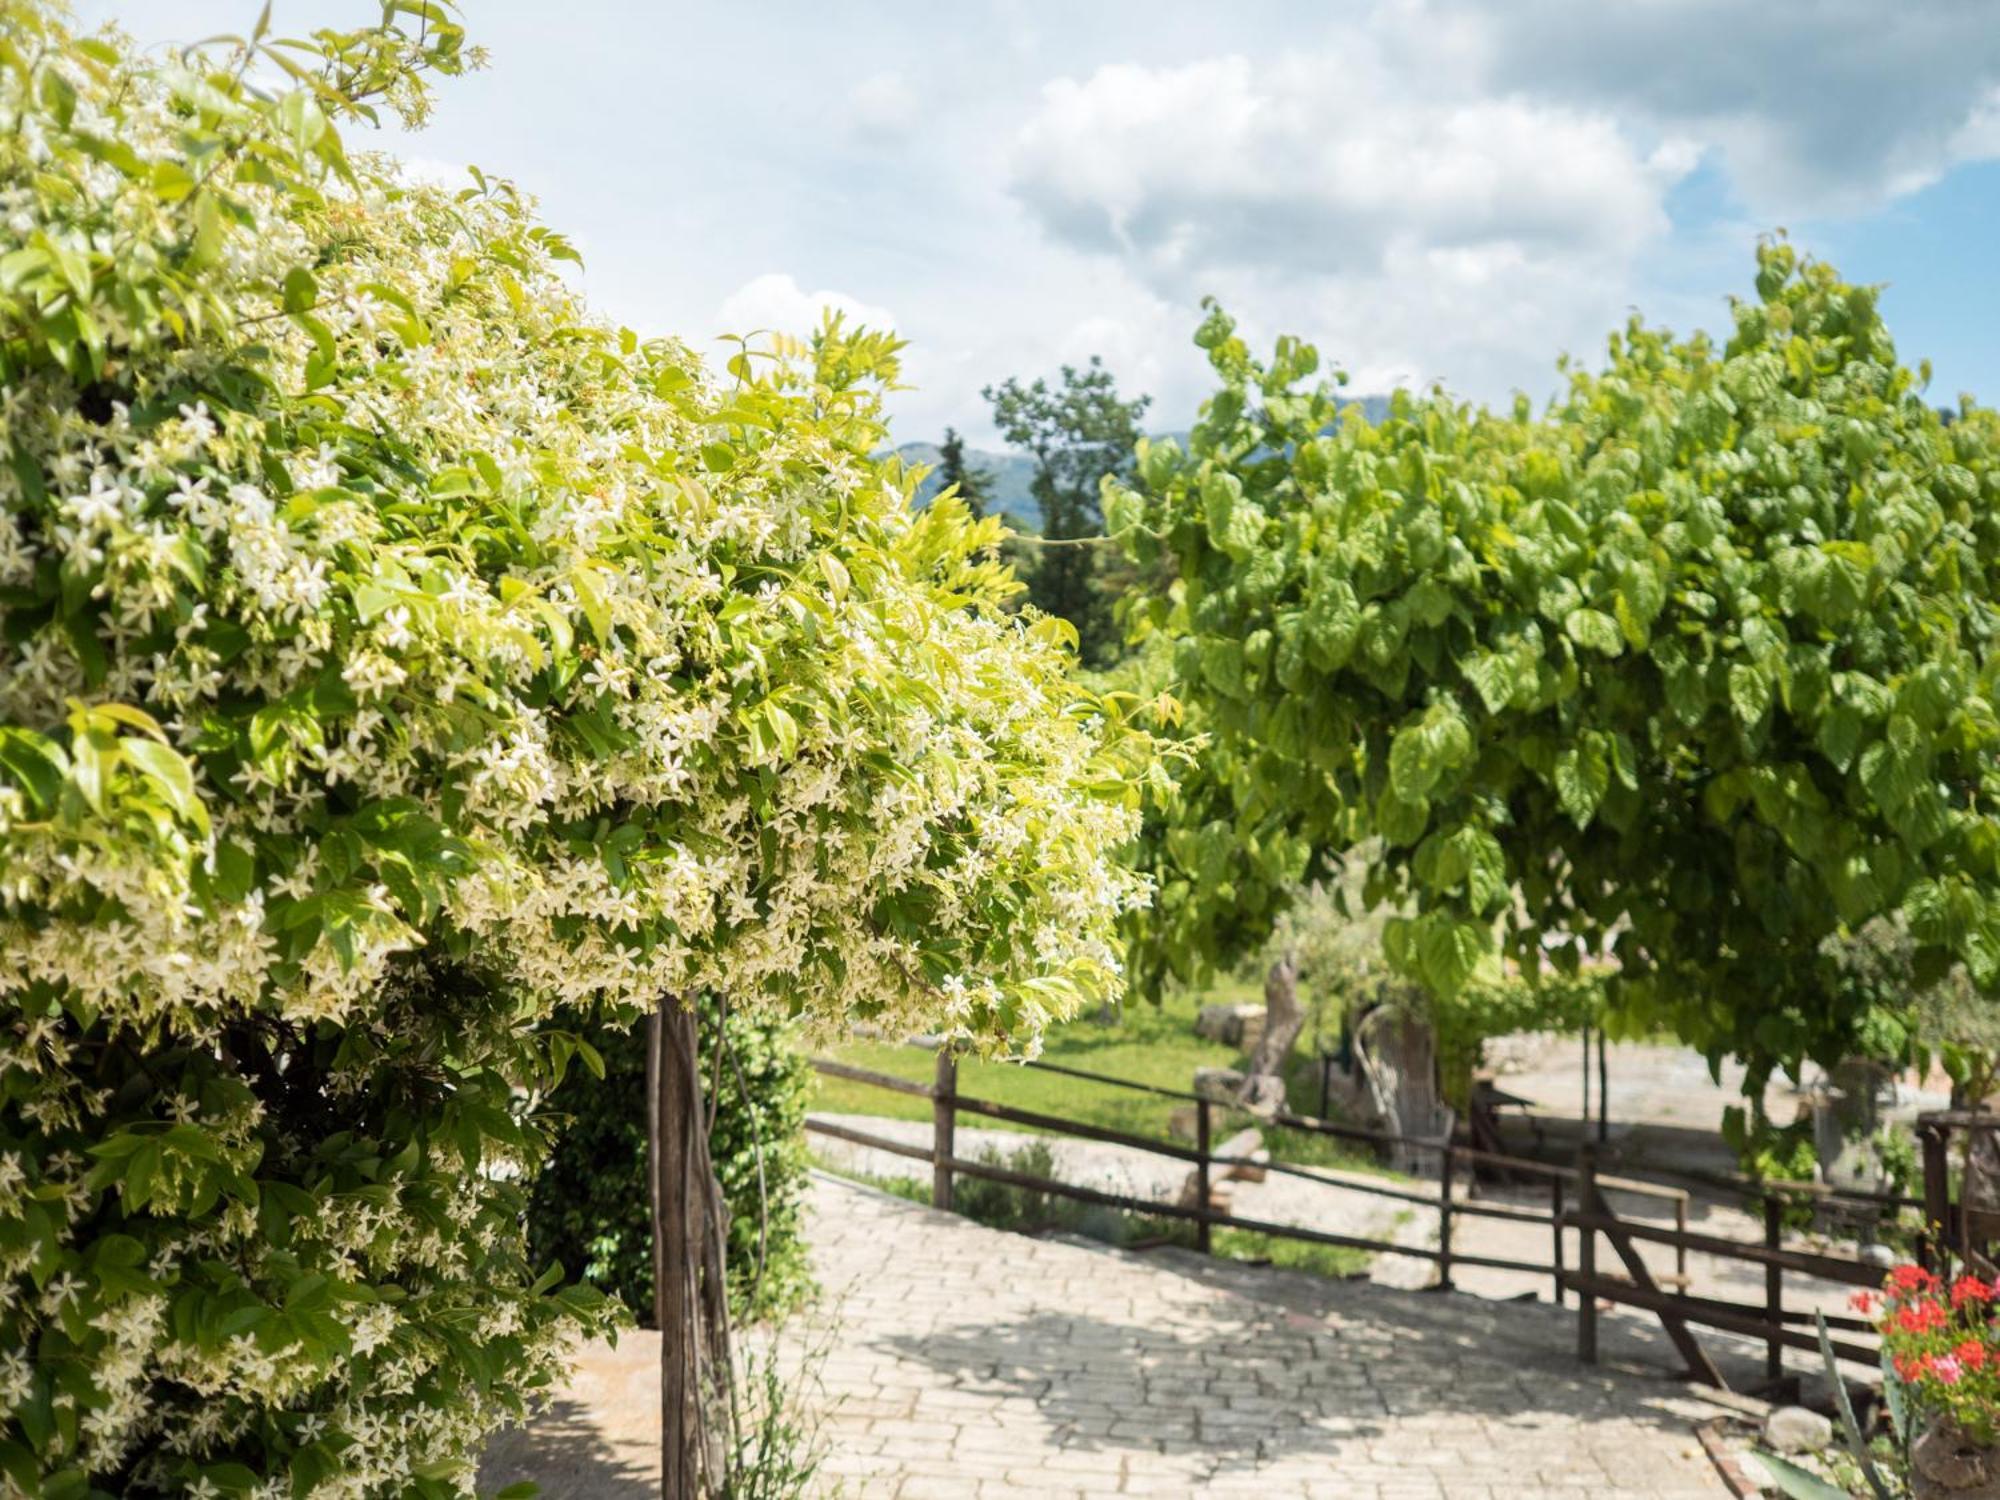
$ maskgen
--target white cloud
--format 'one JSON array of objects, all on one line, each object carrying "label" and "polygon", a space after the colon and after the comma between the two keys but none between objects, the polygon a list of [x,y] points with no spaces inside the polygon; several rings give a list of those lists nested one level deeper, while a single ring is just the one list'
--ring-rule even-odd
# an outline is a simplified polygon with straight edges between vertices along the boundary
[{"label": "white cloud", "polygon": [[1873,0],[1642,0],[1506,0],[1415,0],[1378,11],[1379,28],[1397,47],[1413,73],[1443,44],[1490,91],[1616,109],[1630,123],[1694,137],[1719,152],[1733,186],[1759,215],[1852,214],[1930,184],[1956,163],[2000,155],[2000,131],[1993,128],[1996,85],[2000,85],[2000,27],[1990,7],[1965,0],[1902,0],[1887,9]]},{"label": "white cloud", "polygon": [[1605,115],[1515,98],[1436,97],[1360,50],[1257,65],[1238,56],[1173,67],[1107,66],[1082,83],[1064,78],[1046,86],[1040,109],[1019,134],[1013,161],[1016,194],[1053,234],[1077,245],[1122,254],[1161,288],[1185,293],[1222,267],[1289,268],[1302,274],[1367,273],[1423,248],[1532,261],[1583,253],[1624,255],[1666,228],[1663,193],[1688,162],[1684,153],[1646,153]]},{"label": "white cloud", "polygon": [[805,293],[791,274],[772,272],[751,279],[726,298],[715,313],[711,323],[715,332],[745,335],[764,330],[806,338],[821,325],[825,311],[843,313],[850,328],[863,325],[876,330],[893,329],[897,320],[887,308],[869,304],[845,293],[828,289]]},{"label": "white cloud", "polygon": [[[1907,0],[1891,17],[1870,0],[1532,0],[1373,0],[1339,25],[1337,46],[1115,62],[1049,82],[1012,137],[1009,190],[1050,245],[1114,268],[1168,317],[1204,292],[1219,295],[1256,339],[1289,330],[1314,339],[1366,389],[1435,379],[1491,396],[1511,385],[1550,388],[1558,350],[1590,355],[1636,299],[1655,317],[1713,319],[1716,304],[1663,291],[1656,277],[1668,252],[1709,266],[1719,239],[1730,245],[1717,286],[1740,285],[1753,233],[1774,223],[1867,211],[1932,183],[1958,163],[2000,156],[2000,27],[1963,0]],[[1165,335],[1129,318],[1066,325],[1065,349],[1083,333],[1123,349],[1136,370],[1158,368]],[[1676,227],[1669,195],[1698,169],[1712,175],[1751,217],[1727,225],[1712,192],[1695,219]]]},{"label": "white cloud", "polygon": [[893,139],[906,136],[921,119],[921,104],[913,88],[902,74],[891,71],[873,73],[850,89],[847,99],[849,119],[856,133],[866,138]]},{"label": "white cloud", "polygon": [[1420,79],[1407,75],[1393,47],[1360,40],[1340,53],[1294,54],[1263,64],[1237,55],[1166,67],[1108,65],[1084,80],[1055,80],[1014,142],[1012,191],[1054,241],[1108,258],[1152,293],[1153,327],[1097,320],[1082,327],[1149,375],[1167,362],[1161,348],[1186,340],[1197,295],[1218,294],[1256,339],[1291,331],[1311,337],[1367,391],[1443,378],[1458,387],[1493,393],[1525,378],[1546,384],[1555,353],[1592,344],[1623,311],[1621,292],[1644,249],[1670,231],[1665,195],[1698,162],[1697,147],[1680,137],[1630,131],[1603,110],[1482,92],[1464,54],[1438,56]]}]

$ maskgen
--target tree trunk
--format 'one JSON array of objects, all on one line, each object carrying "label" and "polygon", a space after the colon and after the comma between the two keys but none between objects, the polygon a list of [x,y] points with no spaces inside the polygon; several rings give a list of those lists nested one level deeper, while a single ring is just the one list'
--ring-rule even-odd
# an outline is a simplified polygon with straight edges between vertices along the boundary
[{"label": "tree trunk", "polygon": [[690,1500],[715,1494],[726,1476],[733,1412],[733,1368],[725,1275],[726,1217],[709,1153],[696,1016],[693,1009],[668,996],[648,1022],[649,1132],[656,1317],[661,1337],[661,1500]]},{"label": "tree trunk", "polygon": [[1295,952],[1285,951],[1269,967],[1265,981],[1266,1018],[1264,1029],[1249,1059],[1240,1098],[1247,1109],[1267,1115],[1285,1107],[1284,1067],[1307,1019],[1297,995],[1298,967]]}]

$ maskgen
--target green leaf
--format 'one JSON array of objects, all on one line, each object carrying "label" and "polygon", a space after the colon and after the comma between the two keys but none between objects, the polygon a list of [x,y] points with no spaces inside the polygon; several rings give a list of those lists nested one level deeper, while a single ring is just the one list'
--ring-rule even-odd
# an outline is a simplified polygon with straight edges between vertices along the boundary
[{"label": "green leaf", "polygon": [[120,755],[119,742],[109,731],[99,728],[91,728],[73,737],[70,749],[72,781],[90,809],[101,815],[105,810],[108,781]]},{"label": "green leaf", "polygon": [[1583,647],[1609,657],[1620,656],[1624,650],[1625,640],[1617,621],[1609,615],[1594,609],[1583,608],[1571,611],[1565,621],[1565,630],[1572,640]]},{"label": "green leaf", "polygon": [[1765,1468],[1780,1491],[1791,1500],[1852,1500],[1846,1490],[1831,1484],[1787,1460],[1761,1450],[1753,1450],[1750,1456]]},{"label": "green leaf", "polygon": [[1399,798],[1391,788],[1378,802],[1376,809],[1376,826],[1382,837],[1393,846],[1411,846],[1420,839],[1428,825],[1430,810],[1428,802],[1421,799],[1414,801]]},{"label": "green leaf", "polygon": [[1513,657],[1496,653],[1485,653],[1460,662],[1460,670],[1478,693],[1489,714],[1498,714],[1512,701],[1519,678],[1516,663]]},{"label": "green leaf", "polygon": [[1425,727],[1419,724],[1404,729],[1397,734],[1391,746],[1389,761],[1391,784],[1398,798],[1411,803],[1421,802],[1436,783],[1443,768],[1441,760]]},{"label": "green leaf", "polygon": [[310,271],[302,267],[294,267],[285,275],[282,291],[282,306],[288,314],[302,314],[313,308],[317,303],[319,294],[316,280]]},{"label": "green leaf", "polygon": [[209,823],[207,812],[195,788],[191,769],[185,759],[172,747],[156,740],[128,738],[121,742],[123,756],[161,791],[176,814],[206,833]]},{"label": "green leaf", "polygon": [[1559,805],[1578,827],[1587,826],[1596,814],[1610,785],[1611,770],[1603,743],[1592,736],[1563,751],[1557,757],[1553,778]]},{"label": "green leaf", "polygon": [[1823,1311],[1814,1310],[1818,1343],[1829,1382],[1833,1390],[1847,1446],[1877,1500],[1892,1500],[1890,1492],[1877,1470],[1850,1401],[1845,1380],[1840,1371]]},{"label": "green leaf", "polygon": [[579,565],[571,574],[571,580],[594,637],[600,645],[608,646],[613,644],[612,628],[608,601],[595,575],[595,568],[587,563]]},{"label": "green leaf", "polygon": [[1746,729],[1754,727],[1763,720],[1772,703],[1772,684],[1762,669],[1754,664],[1738,663],[1729,667],[1728,686],[1731,706],[1739,723]]},{"label": "green leaf", "polygon": [[1838,705],[1827,712],[1821,719],[1816,736],[1817,745],[1837,769],[1845,772],[1852,766],[1863,737],[1865,722],[1858,711],[1848,705]]},{"label": "green leaf", "polygon": [[43,815],[54,809],[67,768],[67,760],[60,748],[33,731],[9,725],[0,725],[0,765],[26,793],[31,807]]},{"label": "green leaf", "polygon": [[1422,977],[1441,998],[1448,1000],[1455,998],[1492,947],[1492,934],[1485,924],[1455,920],[1445,913],[1433,912],[1418,920],[1417,951]]},{"label": "green leaf", "polygon": [[1468,899],[1473,910],[1480,914],[1504,903],[1511,889],[1507,879],[1505,855],[1498,840],[1484,828],[1465,827],[1454,836],[1454,842],[1462,847]]},{"label": "green leaf", "polygon": [[1262,535],[1265,517],[1261,509],[1243,495],[1241,482],[1232,474],[1215,470],[1204,477],[1201,488],[1206,533],[1211,546],[1238,560],[1245,559],[1255,550]]}]

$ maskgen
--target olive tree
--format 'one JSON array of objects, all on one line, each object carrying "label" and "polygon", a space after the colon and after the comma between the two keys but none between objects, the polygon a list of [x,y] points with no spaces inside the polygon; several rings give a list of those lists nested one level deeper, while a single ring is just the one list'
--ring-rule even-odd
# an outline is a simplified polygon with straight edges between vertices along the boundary
[{"label": "olive tree", "polygon": [[1983,989],[2000,979],[2000,723],[1995,714],[1996,565],[2000,565],[2000,422],[1973,404],[1942,415],[1895,353],[1874,294],[1777,241],[1759,251],[1756,296],[1737,305],[1727,341],[1675,337],[1636,320],[1612,338],[1602,369],[1574,368],[1549,408],[1493,412],[1438,393],[1398,395],[1381,422],[1344,415],[1311,347],[1287,338],[1261,363],[1213,307],[1198,336],[1221,382],[1187,441],[1144,445],[1136,484],[1107,491],[1109,524],[1142,563],[1170,560],[1173,581],[1138,608],[1138,628],[1172,641],[1178,695],[1198,705],[1210,748],[1154,856],[1161,894],[1150,943],[1185,960],[1228,924],[1209,897],[1219,877],[1263,904],[1298,870],[1367,844],[1367,896],[1403,911],[1384,930],[1388,956],[1443,997],[1455,996],[1497,943],[1530,974],[1611,956],[1624,1011],[1750,1063],[1753,1086],[1774,1067],[1902,1048],[1907,1017],[1827,983],[1825,943],[1888,912],[1906,919],[1922,979],[1960,961]]},{"label": "olive tree", "polygon": [[912,511],[909,476],[880,462],[879,386],[896,375],[895,341],[829,326],[814,345],[709,371],[685,346],[597,322],[558,271],[574,252],[500,179],[441,190],[342,140],[380,106],[421,118],[431,75],[473,61],[447,11],[431,0],[392,0],[378,25],[284,45],[260,34],[174,57],[139,57],[116,34],[77,37],[39,0],[0,0],[0,190],[12,245],[0,260],[0,1476],[21,1494],[466,1494],[482,1437],[559,1377],[566,1348],[607,1321],[599,1299],[525,1258],[522,1192],[546,1145],[522,1101],[594,1058],[570,1017],[654,1014],[686,1086],[662,1090],[683,1150],[666,1164],[685,1291],[668,1334],[671,1494],[699,1493],[728,1461],[703,1434],[727,1371],[700,1370],[723,1288],[699,1229],[716,1213],[690,1059],[696,994],[829,1028],[859,1016],[1013,1047],[1119,981],[1113,926],[1138,889],[1109,859],[1134,826],[1117,717],[1073,683],[1053,626],[1010,616],[993,524],[950,502]]}]

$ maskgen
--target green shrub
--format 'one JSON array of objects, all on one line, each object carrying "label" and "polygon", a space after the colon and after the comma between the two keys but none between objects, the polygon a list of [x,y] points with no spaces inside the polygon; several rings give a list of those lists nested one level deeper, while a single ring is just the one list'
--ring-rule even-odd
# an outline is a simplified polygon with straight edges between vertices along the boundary
[{"label": "green shrub", "polygon": [[[604,1062],[603,1081],[574,1070],[545,1105],[559,1133],[529,1196],[528,1239],[536,1264],[555,1262],[626,1304],[643,1326],[654,1326],[650,1207],[647,1190],[647,1112],[644,1027],[595,1026],[585,1034]],[[784,1025],[733,1012],[729,1013],[709,1147],[729,1212],[728,1270],[733,1314],[740,1320],[779,1315],[798,1305],[812,1288],[801,1224],[808,1162],[802,1131],[812,1070]],[[699,1007],[705,1055],[709,1052],[718,1006],[710,999]]]}]

